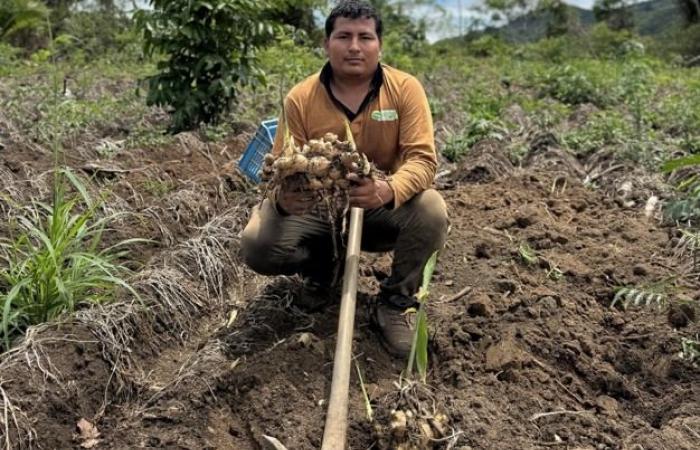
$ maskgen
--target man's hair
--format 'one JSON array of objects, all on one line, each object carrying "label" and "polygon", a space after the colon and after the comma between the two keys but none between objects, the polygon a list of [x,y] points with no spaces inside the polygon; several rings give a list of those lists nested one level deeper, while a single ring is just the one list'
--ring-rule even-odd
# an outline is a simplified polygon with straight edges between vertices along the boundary
[{"label": "man's hair", "polygon": [[357,0],[342,0],[332,10],[326,20],[325,25],[325,30],[326,38],[329,38],[334,28],[335,22],[338,17],[353,19],[363,18],[370,19],[374,19],[375,23],[375,32],[380,40],[382,37],[382,30],[383,26],[381,18],[376,10],[372,5],[365,1]]}]

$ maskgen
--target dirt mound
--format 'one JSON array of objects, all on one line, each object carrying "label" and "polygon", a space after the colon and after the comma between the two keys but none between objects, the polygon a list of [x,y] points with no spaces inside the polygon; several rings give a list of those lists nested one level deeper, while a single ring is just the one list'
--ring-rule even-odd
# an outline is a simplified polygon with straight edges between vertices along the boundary
[{"label": "dirt mound", "polygon": [[[363,255],[354,351],[375,414],[371,424],[356,376],[351,390],[349,448],[427,448],[520,449],[551,448],[606,449],[629,448],[690,449],[700,447],[699,369],[679,356],[681,338],[700,334],[697,300],[674,304],[679,296],[693,298],[694,289],[671,279],[681,263],[673,258],[668,232],[643,212],[581,184],[582,165],[556,152],[556,143],[543,136],[528,160],[532,169],[514,169],[506,158],[495,157],[489,146],[464,163],[487,169],[461,178],[453,189],[443,191],[450,209],[451,233],[434,278],[428,310],[432,333],[429,384],[413,391],[398,383],[405,361],[392,358],[383,349],[369,324],[367,308],[380,278],[387,275],[391,257]],[[190,155],[156,154],[158,172],[139,171],[127,161],[117,161],[125,173],[111,171],[116,192],[138,184],[137,195],[119,195],[131,209],[154,206],[153,218],[143,224],[161,243],[147,266],[164,276],[147,278],[143,288],[164,292],[169,282],[185,282],[187,289],[162,295],[151,294],[159,306],[146,328],[124,327],[126,358],[95,327],[62,325],[49,331],[39,328],[12,365],[0,366],[1,388],[11,401],[24,438],[47,447],[65,448],[93,443],[75,426],[84,418],[99,432],[97,448],[227,448],[241,450],[265,448],[264,434],[276,437],[291,450],[319,448],[330,384],[338,305],[311,315],[294,308],[292,301],[297,290],[295,279],[257,277],[235,264],[236,236],[245,221],[244,214],[225,214],[232,205],[249,206],[256,200],[236,178],[210,163],[226,158],[190,143]],[[609,307],[619,286],[642,288],[665,285],[672,307],[662,313],[653,308],[624,310]],[[166,182],[168,172],[176,187],[162,197],[152,183],[154,175]],[[192,301],[178,311],[162,300],[176,296]],[[185,209],[198,203],[183,193],[190,188],[209,210]],[[401,419],[393,410],[404,413],[407,427],[399,433],[389,422]],[[190,170],[186,163],[169,162],[170,158],[201,161],[204,166]],[[93,321],[116,317],[129,311],[116,310],[108,316],[92,315]],[[130,321],[112,323],[111,331]]]}]

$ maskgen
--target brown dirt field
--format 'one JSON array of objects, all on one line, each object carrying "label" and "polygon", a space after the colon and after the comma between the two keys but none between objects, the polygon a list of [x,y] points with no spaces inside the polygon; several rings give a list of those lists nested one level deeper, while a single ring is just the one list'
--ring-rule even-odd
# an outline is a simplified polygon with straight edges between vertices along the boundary
[{"label": "brown dirt field", "polygon": [[[700,334],[695,284],[676,283],[671,309],[646,308],[624,311],[610,306],[616,288],[661,282],[679,273],[680,262],[672,256],[673,229],[645,216],[639,203],[631,206],[608,192],[585,187],[566,165],[535,164],[522,170],[502,160],[494,173],[467,160],[442,191],[450,207],[451,229],[447,246],[440,255],[428,309],[432,337],[428,385],[399,391],[396,386],[405,363],[386,354],[369,325],[367,307],[389,265],[390,255],[364,255],[354,351],[375,411],[375,423],[368,422],[357,377],[352,377],[348,448],[535,449],[700,449],[700,369],[679,358],[680,338]],[[48,355],[53,365],[42,371],[35,363],[47,360],[38,355],[31,366],[0,367],[0,385],[36,432],[33,444],[46,448],[99,448],[266,449],[263,435],[275,436],[291,450],[319,448],[331,375],[338,306],[310,315],[290,305],[298,284],[293,279],[260,277],[243,268],[228,265],[224,300],[193,312],[190,326],[175,332],[167,322],[154,321],[153,334],[135,334],[130,359],[117,384],[105,350],[90,327],[68,323],[38,331],[30,348]],[[223,164],[241,151],[240,141],[229,146],[180,152],[171,148],[114,161],[127,172],[102,172],[118,197],[143,220],[122,224],[116,235],[151,237],[158,243],[142,248],[134,258],[147,267],[169,265],[169,253],[209,221],[238,205],[242,215],[236,226],[245,224],[245,212],[257,199],[256,192],[248,190]],[[414,425],[401,440],[386,429],[392,409],[410,410],[429,419],[443,413],[450,420],[440,442],[427,443]],[[75,427],[84,417],[100,432],[92,441]],[[536,252],[538,260],[527,265],[517,252],[525,242]],[[207,287],[189,270],[188,287],[206,297]],[[152,170],[138,170],[147,159],[154,162]],[[681,296],[693,299],[683,308],[675,299]],[[454,298],[465,287],[471,288],[465,295]],[[226,248],[235,256],[235,243]]]}]

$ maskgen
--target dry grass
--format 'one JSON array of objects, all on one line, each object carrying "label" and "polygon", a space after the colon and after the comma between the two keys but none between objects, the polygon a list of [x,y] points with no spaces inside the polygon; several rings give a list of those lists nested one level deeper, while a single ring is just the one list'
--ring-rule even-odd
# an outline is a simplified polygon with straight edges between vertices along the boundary
[{"label": "dry grass", "polygon": [[[143,391],[143,371],[140,367],[140,357],[156,354],[167,345],[184,343],[198,325],[197,318],[207,312],[218,312],[223,315],[226,289],[239,280],[241,269],[236,256],[238,241],[237,234],[244,215],[243,208],[233,208],[200,228],[197,235],[168,252],[130,281],[141,297],[141,301],[129,296],[118,302],[81,311],[61,323],[53,323],[30,327],[25,338],[14,348],[0,357],[0,374],[7,373],[14,367],[25,367],[22,371],[39,374],[45,383],[62,387],[67,396],[70,383],[52,362],[48,344],[54,345],[59,342],[76,342],[77,338],[61,331],[68,323],[87,329],[95,339],[81,343],[99,344],[102,357],[109,365],[111,372],[105,382],[104,398],[100,413],[113,401],[131,398]],[[27,416],[12,400],[12,385],[18,380],[7,380],[0,375],[0,410],[7,411],[0,426],[6,428],[1,437],[9,442],[9,447],[24,445],[29,448],[33,445],[36,435]],[[193,376],[193,367],[214,354],[200,354],[195,360],[185,362],[171,382],[161,390],[174,388],[186,378]],[[41,390],[41,386],[32,387]]]}]

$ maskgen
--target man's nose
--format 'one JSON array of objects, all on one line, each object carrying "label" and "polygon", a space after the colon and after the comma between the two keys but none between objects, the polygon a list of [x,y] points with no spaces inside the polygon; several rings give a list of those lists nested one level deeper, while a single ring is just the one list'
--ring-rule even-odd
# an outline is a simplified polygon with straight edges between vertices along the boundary
[{"label": "man's nose", "polygon": [[359,37],[354,37],[351,39],[350,48],[348,48],[352,51],[359,51],[360,49],[359,41]]}]

